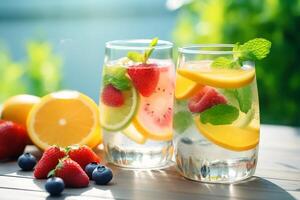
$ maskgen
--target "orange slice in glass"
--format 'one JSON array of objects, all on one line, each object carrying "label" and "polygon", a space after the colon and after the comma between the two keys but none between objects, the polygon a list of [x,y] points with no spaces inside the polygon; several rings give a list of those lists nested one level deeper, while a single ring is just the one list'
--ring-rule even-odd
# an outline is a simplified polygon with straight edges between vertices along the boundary
[{"label": "orange slice in glass", "polygon": [[176,99],[181,100],[187,99],[193,96],[200,90],[204,87],[204,86],[184,77],[177,73],[176,76],[176,82],[175,95]]},{"label": "orange slice in glass", "polygon": [[200,122],[199,116],[198,116],[194,118],[194,119],[196,126],[201,134],[203,134],[207,139],[216,144],[224,148],[235,151],[243,151],[251,149],[257,146],[257,145],[259,141],[259,129],[246,128],[242,128],[236,127],[232,125],[218,125],[204,124]]}]

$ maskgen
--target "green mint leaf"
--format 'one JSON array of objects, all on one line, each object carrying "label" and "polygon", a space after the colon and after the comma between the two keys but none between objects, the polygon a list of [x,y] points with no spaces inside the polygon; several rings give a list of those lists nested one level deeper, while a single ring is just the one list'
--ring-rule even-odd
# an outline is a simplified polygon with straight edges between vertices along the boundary
[{"label": "green mint leaf", "polygon": [[133,52],[128,52],[127,57],[131,60],[135,62],[144,62],[144,55],[138,52],[131,51]]},{"label": "green mint leaf", "polygon": [[261,38],[256,38],[247,42],[242,45],[238,44],[237,43],[233,49],[235,55],[233,56],[240,59],[240,61],[251,60],[260,60],[264,58],[269,54],[271,46],[271,42],[265,39]]},{"label": "green mint leaf", "polygon": [[122,67],[107,67],[105,70],[103,80],[103,82],[105,86],[109,84],[111,84],[116,88],[123,91],[123,90],[127,90],[130,89],[131,85],[131,83],[129,79],[126,75],[126,68]]},{"label": "green mint leaf", "polygon": [[230,105],[224,104],[219,104],[217,105],[212,107],[206,110],[200,114],[200,121],[205,124],[208,123],[212,124],[213,125],[219,125],[230,124],[238,118],[239,114],[239,110],[235,107]]},{"label": "green mint leaf", "polygon": [[231,59],[224,57],[220,57],[216,58],[211,64],[212,69],[213,68],[224,69],[236,69],[240,68],[240,67],[239,63]]},{"label": "green mint leaf", "polygon": [[157,44],[159,39],[157,37],[153,39],[152,39],[151,43],[149,45],[149,49],[147,49],[144,53],[144,63],[146,63],[148,59],[151,55],[154,50],[154,48]]},{"label": "green mint leaf", "polygon": [[242,88],[236,89],[235,91],[235,95],[238,101],[240,109],[242,112],[246,113],[251,109],[252,105],[252,94],[251,85],[249,85]]},{"label": "green mint leaf", "polygon": [[177,112],[174,116],[174,128],[177,133],[183,133],[192,123],[193,122],[192,115],[190,112],[186,111],[181,111]]}]

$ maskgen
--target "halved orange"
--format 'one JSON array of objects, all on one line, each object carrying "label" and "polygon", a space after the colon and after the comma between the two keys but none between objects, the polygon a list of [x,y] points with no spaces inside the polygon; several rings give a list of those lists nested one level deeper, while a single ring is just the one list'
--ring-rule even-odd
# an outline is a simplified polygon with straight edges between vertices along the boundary
[{"label": "halved orange", "polygon": [[101,142],[101,135],[99,121],[99,114],[98,107],[95,102],[88,97],[76,91],[61,91],[59,92],[52,93],[42,98],[40,103],[36,104],[32,109],[28,117],[27,124],[28,134],[35,145],[42,149],[46,149],[48,146],[53,145],[64,147],[75,144],[83,145],[87,145],[92,148]]},{"label": "halved orange", "polygon": [[175,95],[176,99],[181,100],[187,99],[193,96],[200,90],[204,87],[204,86],[188,79],[183,76],[181,76],[178,72],[176,75],[176,82]]},{"label": "halved orange", "polygon": [[259,129],[252,129],[242,128],[236,127],[232,125],[218,125],[204,124],[200,122],[200,120],[199,116],[198,116],[194,118],[194,119],[196,126],[201,134],[203,134],[207,139],[216,144],[224,148],[235,151],[242,151],[251,149],[257,146],[257,145],[259,141]]},{"label": "halved orange", "polygon": [[214,87],[223,88],[237,88],[245,86],[253,81],[253,80],[255,76],[255,69],[216,69],[202,70],[190,68],[182,68],[177,70],[178,73],[183,76],[191,80],[203,85],[206,85]]}]

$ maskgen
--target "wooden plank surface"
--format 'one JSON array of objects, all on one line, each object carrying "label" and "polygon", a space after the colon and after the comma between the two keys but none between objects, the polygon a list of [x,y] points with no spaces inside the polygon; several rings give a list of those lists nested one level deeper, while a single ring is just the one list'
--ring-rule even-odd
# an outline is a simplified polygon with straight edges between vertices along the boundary
[{"label": "wooden plank surface", "polygon": [[[49,197],[44,190],[44,185],[45,181],[33,179],[32,172],[21,172],[15,162],[10,162],[0,163],[0,199],[7,200],[28,199],[32,200],[51,199],[65,199],[69,200],[74,199],[120,199],[124,200],[129,199],[170,199],[174,200],[181,199],[187,200],[192,199],[206,199],[210,200],[233,199],[258,199],[285,200],[300,199],[300,129],[291,127],[262,125],[261,138],[259,157],[257,169],[255,176],[247,181],[237,184],[232,185],[214,184],[205,184],[186,180],[178,174],[173,165],[163,170],[125,170],[110,165],[114,172],[114,178],[111,184],[107,186],[97,186],[91,182],[89,188],[77,189],[66,189],[61,197],[57,198]],[[29,146],[27,150],[39,156],[40,154],[33,146]]]}]

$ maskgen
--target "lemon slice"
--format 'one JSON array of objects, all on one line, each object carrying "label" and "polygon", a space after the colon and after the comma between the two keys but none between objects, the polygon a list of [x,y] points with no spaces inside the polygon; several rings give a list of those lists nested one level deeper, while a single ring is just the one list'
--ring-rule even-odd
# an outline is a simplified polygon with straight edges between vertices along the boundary
[{"label": "lemon slice", "polygon": [[180,75],[177,72],[176,77],[176,82],[175,95],[176,99],[181,100],[187,99],[193,96],[200,90],[203,88],[203,85],[197,83]]},{"label": "lemon slice", "polygon": [[130,139],[135,142],[139,144],[143,144],[145,143],[147,138],[142,134],[138,131],[134,125],[135,124],[131,124],[121,132],[125,135]]},{"label": "lemon slice", "polygon": [[237,88],[245,86],[253,81],[253,80],[255,76],[255,69],[213,69],[205,70],[201,71],[196,69],[182,68],[183,69],[178,69],[177,72],[181,75],[191,80],[203,85],[206,85],[214,87],[223,88]]},{"label": "lemon slice", "polygon": [[218,125],[204,124],[200,122],[199,116],[198,116],[194,118],[194,119],[196,126],[201,134],[202,134],[208,139],[212,142],[224,148],[235,151],[242,151],[251,149],[257,146],[257,145],[259,141],[259,129],[246,128],[242,128],[236,127],[232,125]]},{"label": "lemon slice", "polygon": [[27,122],[28,133],[33,143],[41,149],[45,149],[51,145],[56,145],[61,147],[65,147],[73,144],[86,145],[93,147],[100,143],[101,139],[101,135],[99,123],[99,115],[98,108],[95,102],[88,97],[76,91],[59,91],[61,92],[52,93],[42,98],[40,102],[34,106],[29,114]]}]

